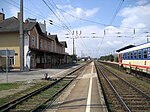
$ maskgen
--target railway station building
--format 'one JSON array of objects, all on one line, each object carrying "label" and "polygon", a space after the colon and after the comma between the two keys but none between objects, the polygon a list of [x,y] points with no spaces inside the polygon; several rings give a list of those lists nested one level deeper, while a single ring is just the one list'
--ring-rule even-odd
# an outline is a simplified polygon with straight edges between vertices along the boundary
[{"label": "railway station building", "polygon": [[[45,21],[44,23],[45,24],[36,22],[36,19],[31,19],[29,18],[25,20],[24,25],[24,67],[29,70],[31,69],[42,68],[51,68],[51,67],[71,62],[69,56],[65,51],[65,48],[67,48],[67,43],[64,41],[60,42],[57,35],[52,35],[49,33],[47,34],[46,29],[46,25]],[[12,17],[5,19],[5,14],[1,13],[0,14],[0,50],[6,50],[6,49],[15,51],[15,56],[9,56],[9,67],[16,68],[14,69],[19,69],[20,67],[20,35],[19,33],[20,15],[18,12],[18,17]],[[6,58],[2,56],[0,56],[0,66],[2,66],[6,64],[4,60]]]}]

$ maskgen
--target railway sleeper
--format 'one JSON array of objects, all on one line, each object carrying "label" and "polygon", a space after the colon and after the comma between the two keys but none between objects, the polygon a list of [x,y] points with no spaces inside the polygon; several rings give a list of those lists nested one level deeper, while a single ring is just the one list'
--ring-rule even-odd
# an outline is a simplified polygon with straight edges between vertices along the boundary
[{"label": "railway sleeper", "polygon": [[145,100],[147,99],[140,95],[124,95],[121,97],[128,99],[145,99]]},{"label": "railway sleeper", "polygon": [[26,101],[27,103],[32,102],[42,102],[47,99],[42,98],[38,98],[40,99],[34,98],[36,99],[29,99]]},{"label": "railway sleeper", "polygon": [[142,107],[149,108],[149,105],[142,103],[144,104],[138,103],[134,103],[133,105],[133,103],[129,105],[132,107]]},{"label": "railway sleeper", "polygon": [[121,105],[114,105],[114,109],[117,110],[124,110]]},{"label": "railway sleeper", "polygon": [[135,105],[139,104],[140,105],[150,105],[150,103],[149,103],[146,101],[137,101],[135,100],[129,101],[129,100],[125,102],[129,104]]},{"label": "railway sleeper", "polygon": [[[142,105],[138,105],[130,108],[132,109],[130,110],[136,110],[136,112],[138,111],[147,112],[150,111],[150,107],[146,107]],[[147,111],[147,110],[148,110],[149,111]]]},{"label": "railway sleeper", "polygon": [[27,109],[28,108],[29,109],[35,107],[37,105],[32,105],[28,104],[30,105],[21,105],[18,107],[14,109]]},{"label": "railway sleeper", "polygon": [[116,105],[120,105],[120,102],[116,100],[111,102]]},{"label": "railway sleeper", "polygon": [[13,109],[8,112],[29,112],[29,110],[25,109]]},{"label": "railway sleeper", "polygon": [[[137,94],[132,94],[128,92],[129,93],[123,93],[120,95],[125,96],[132,96],[132,97],[136,95]],[[137,93],[136,91],[135,93]],[[137,96],[139,96],[138,94]],[[132,93],[133,93],[133,92],[132,91]]]},{"label": "railway sleeper", "polygon": [[115,112],[127,112],[124,110],[118,110]]},{"label": "railway sleeper", "polygon": [[134,101],[139,102],[146,102],[146,99],[141,99],[143,98],[139,99],[141,98],[136,99],[138,98],[123,98],[127,101],[128,101],[132,102],[130,101],[136,102]]},{"label": "railway sleeper", "polygon": [[22,107],[22,106],[18,108],[12,109],[10,110],[16,110],[21,109],[19,110],[23,109],[24,110],[25,109],[29,111],[36,107],[36,105],[31,105],[29,106],[30,105],[26,106]]},{"label": "railway sleeper", "polygon": [[28,104],[30,103],[23,105],[19,105],[15,108],[19,108],[19,109],[28,107],[28,106],[30,107],[34,107],[42,103],[36,102],[31,102],[33,103]]}]

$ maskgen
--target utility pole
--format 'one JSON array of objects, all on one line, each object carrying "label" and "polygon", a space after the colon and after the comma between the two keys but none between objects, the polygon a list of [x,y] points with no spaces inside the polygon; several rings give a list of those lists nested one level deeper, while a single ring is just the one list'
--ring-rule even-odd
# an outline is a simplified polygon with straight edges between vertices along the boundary
[{"label": "utility pole", "polygon": [[73,57],[75,54],[75,50],[74,41],[74,37],[73,39]]},{"label": "utility pole", "polygon": [[[78,34],[78,31],[73,31],[71,35],[73,37],[65,37],[68,38],[73,39],[72,49],[73,55],[72,53],[73,58],[72,56],[73,60],[74,60],[76,56],[75,49],[75,39],[77,39],[80,35],[81,37],[81,32],[82,34],[81,30]],[[65,34],[68,35],[70,34]]]},{"label": "utility pole", "polygon": [[20,71],[23,71],[24,69],[24,41],[23,28],[23,0],[20,0]]}]

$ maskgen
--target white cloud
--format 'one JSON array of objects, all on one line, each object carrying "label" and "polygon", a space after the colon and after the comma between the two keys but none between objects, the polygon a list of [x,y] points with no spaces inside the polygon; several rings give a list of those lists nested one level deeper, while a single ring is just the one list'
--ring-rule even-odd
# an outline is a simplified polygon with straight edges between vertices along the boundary
[{"label": "white cloud", "polygon": [[95,8],[91,9],[89,11],[89,9],[85,11],[86,16],[89,17],[95,14],[99,11],[99,8]]},{"label": "white cloud", "polygon": [[140,5],[144,5],[150,2],[147,0],[137,0],[139,1],[135,4]]},{"label": "white cloud", "polygon": [[121,16],[125,19],[122,20],[122,25],[120,26],[127,27],[136,27],[141,26],[137,24],[143,24],[143,26],[149,25],[150,23],[149,24],[150,12],[150,4],[146,4],[148,5],[141,6],[137,6],[124,8],[121,12]]},{"label": "white cloud", "polygon": [[[140,44],[144,42],[146,42],[146,34],[144,33],[141,34],[141,32],[148,31],[145,29],[150,29],[150,27],[148,27],[149,23],[150,13],[150,4],[141,4],[143,5],[131,6],[127,7],[121,10],[120,12],[120,16],[123,18],[121,22],[120,27],[110,26],[108,26],[104,28],[97,26],[83,26],[72,30],[82,31],[82,36],[87,36],[92,37],[91,33],[95,32],[97,37],[103,37],[104,35],[104,29],[106,34],[104,38],[87,38],[81,39],[79,38],[75,40],[75,44],[77,52],[77,53],[80,57],[81,53],[81,50],[84,54],[99,57],[100,55],[104,55],[116,50],[127,45],[132,44]],[[76,19],[67,14],[68,13],[73,15],[78,17],[85,18],[91,17],[95,15],[98,11],[100,9],[96,8],[90,9],[85,9],[78,7],[79,8],[75,8],[70,5],[60,6],[62,5],[57,5],[59,8],[65,10],[67,13],[64,13],[65,18],[69,18],[69,22],[75,22]],[[72,40],[70,39],[66,39],[64,34],[66,34],[66,31],[64,31],[60,30],[58,34],[59,40],[66,40],[68,45],[67,52],[70,52],[68,53],[72,54]],[[133,28],[137,29],[135,30],[136,32],[134,36],[133,32],[134,33],[132,28]],[[50,15],[49,19],[54,17]],[[121,32],[118,36],[117,32]],[[133,27],[131,28],[125,28],[127,27]],[[116,37],[119,36],[120,36],[120,38]],[[57,12],[59,13],[58,9]],[[54,20],[55,22],[57,21],[55,20]],[[142,29],[144,28],[145,30]]]},{"label": "white cloud", "polygon": [[15,15],[16,18],[17,16],[17,12],[19,12],[19,9],[13,6],[10,6],[10,11],[11,15],[15,16],[13,15]]},{"label": "white cloud", "polygon": [[[80,7],[76,7],[76,8],[70,5],[62,5],[64,6],[60,5],[57,5],[58,8],[61,8],[59,9],[66,11],[64,12],[63,12],[65,16],[65,17],[69,17],[70,19],[70,14],[76,17],[84,18],[91,17],[96,14],[99,10],[99,8],[88,9],[84,9]],[[56,11],[59,12],[58,10]],[[70,21],[72,22],[71,19]]]}]

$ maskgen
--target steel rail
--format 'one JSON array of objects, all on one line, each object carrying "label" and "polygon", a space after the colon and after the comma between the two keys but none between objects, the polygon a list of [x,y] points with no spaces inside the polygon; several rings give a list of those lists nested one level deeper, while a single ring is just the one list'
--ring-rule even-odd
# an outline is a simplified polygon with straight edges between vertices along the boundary
[{"label": "steel rail", "polygon": [[[45,108],[41,109],[40,108],[40,107],[48,102],[52,99],[59,95],[61,95],[61,94],[65,88],[67,88],[72,81],[74,81],[74,78],[75,80],[78,76],[74,77],[73,76],[73,80],[72,78],[71,81],[66,85],[64,86],[66,87],[64,87],[52,97],[48,100],[42,104],[31,111],[31,112],[35,112],[39,110],[37,109],[40,109],[40,111],[41,112],[47,111],[46,110],[53,102],[53,101],[47,104],[47,106]],[[85,66],[90,63],[89,61],[86,65],[85,63]],[[72,74],[71,72],[70,76]],[[55,101],[55,100],[54,99],[54,101]]]},{"label": "steel rail", "polygon": [[12,108],[13,108],[20,103],[37,94],[44,90],[47,90],[45,89],[49,88],[53,86],[65,78],[65,77],[70,75],[80,69],[87,65],[88,63],[85,64],[78,67],[74,70],[69,73],[65,76],[52,83],[42,87],[26,95],[14,100],[9,102],[10,103],[3,104],[5,105],[0,106],[0,112],[5,112],[11,109]]},{"label": "steel rail", "polygon": [[[121,104],[124,108],[126,110],[129,112],[131,112],[131,111],[127,105],[117,91],[113,86],[109,80],[105,75],[104,73],[100,68],[100,66],[99,68],[97,64],[96,66],[101,74],[102,74],[105,79],[108,83],[111,88],[114,92],[118,99],[121,103]],[[98,72],[98,74],[99,74],[99,73]]]},{"label": "steel rail", "polygon": [[42,104],[32,110],[31,111],[31,112],[35,112],[38,111],[40,109],[40,111],[40,112],[44,112],[48,107],[49,106],[51,105],[53,101],[48,104],[45,108],[41,109],[40,108],[41,106],[45,104],[53,99],[57,96],[61,94],[65,88],[67,88],[69,85],[76,77],[72,78],[74,79],[70,79],[72,80],[59,91],[53,96]]},{"label": "steel rail", "polygon": [[[66,85],[59,91],[55,94],[53,95],[55,96],[53,96],[49,99],[40,105],[35,108],[31,110],[31,112],[35,112],[39,110],[41,106],[45,104],[56,97],[57,96],[62,93],[63,90],[67,87],[68,87],[68,85],[75,79],[71,79],[73,80],[69,80],[71,81]],[[40,112],[42,111],[41,109]]]},{"label": "steel rail", "polygon": [[150,100],[150,96],[145,93],[138,88],[136,87],[135,86],[124,79],[118,76],[114,73],[108,69],[106,67],[102,66],[104,68],[108,71],[114,75],[118,78],[120,79],[128,85],[141,94],[147,99]]}]

